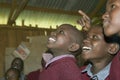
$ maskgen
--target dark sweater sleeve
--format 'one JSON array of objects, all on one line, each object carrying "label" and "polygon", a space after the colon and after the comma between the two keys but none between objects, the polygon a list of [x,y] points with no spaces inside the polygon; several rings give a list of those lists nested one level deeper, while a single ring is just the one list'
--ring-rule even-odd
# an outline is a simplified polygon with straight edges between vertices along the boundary
[{"label": "dark sweater sleeve", "polygon": [[31,72],[27,75],[27,80],[39,80],[40,70],[35,71]]}]

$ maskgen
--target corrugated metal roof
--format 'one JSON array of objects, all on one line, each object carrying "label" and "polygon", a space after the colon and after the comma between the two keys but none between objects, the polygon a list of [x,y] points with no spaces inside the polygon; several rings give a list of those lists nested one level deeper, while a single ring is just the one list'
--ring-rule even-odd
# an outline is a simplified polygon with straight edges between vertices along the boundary
[{"label": "corrugated metal roof", "polygon": [[[21,21],[23,20],[25,21],[25,25],[33,24],[31,25],[35,26],[37,23],[38,27],[47,27],[51,26],[55,28],[56,25],[59,25],[63,23],[68,23],[72,24],[76,26],[79,26],[76,23],[76,21],[81,17],[76,13],[78,12],[77,11],[81,9],[82,10],[88,14],[91,15],[92,13],[92,15],[96,14],[96,8],[100,10],[97,10],[97,14],[98,13],[100,14],[104,12],[104,8],[106,7],[102,5],[105,5],[106,0],[29,0],[28,4],[26,5],[30,8],[25,8],[20,14],[17,19],[16,22],[17,25],[21,25],[22,24]],[[3,3],[7,3],[6,6],[7,6],[9,7],[2,6],[0,6],[0,24],[7,24],[8,17],[10,12],[11,6],[9,5],[9,6],[7,4],[13,4],[12,3],[13,0],[0,0],[1,5]],[[19,5],[22,0],[16,0],[16,4],[18,4]],[[75,12],[76,14],[70,15],[72,14],[66,14],[70,12]],[[62,13],[58,11],[61,10],[62,12]],[[31,8],[32,6],[32,10]],[[42,10],[43,9],[45,10]],[[54,11],[55,10],[57,11]]]}]

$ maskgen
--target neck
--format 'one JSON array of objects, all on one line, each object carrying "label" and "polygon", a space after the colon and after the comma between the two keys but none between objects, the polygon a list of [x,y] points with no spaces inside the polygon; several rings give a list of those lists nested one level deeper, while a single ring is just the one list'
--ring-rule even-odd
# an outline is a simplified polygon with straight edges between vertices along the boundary
[{"label": "neck", "polygon": [[54,57],[67,54],[70,53],[68,51],[56,50],[52,50]]},{"label": "neck", "polygon": [[104,60],[100,61],[98,62],[99,61],[95,62],[92,62],[92,66],[91,71],[94,75],[95,74],[97,73],[106,67],[111,61],[112,60],[107,61],[109,60]]}]

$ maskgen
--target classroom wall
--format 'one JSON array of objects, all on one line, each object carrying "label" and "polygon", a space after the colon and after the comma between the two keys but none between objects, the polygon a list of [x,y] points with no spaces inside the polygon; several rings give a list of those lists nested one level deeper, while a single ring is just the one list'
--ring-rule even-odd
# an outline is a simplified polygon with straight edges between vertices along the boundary
[{"label": "classroom wall", "polygon": [[[46,48],[46,43],[47,37],[45,36],[32,36],[28,38],[32,39],[31,40],[30,42],[22,42],[19,44],[24,44],[26,47],[27,48],[30,50],[30,54],[28,56],[24,61],[24,73],[27,74],[30,72],[41,68],[41,63],[42,53],[45,52]],[[9,68],[12,61],[16,56],[13,54],[15,49],[17,48],[13,47],[15,48],[9,47],[7,49],[6,47],[5,54],[5,71]]]},{"label": "classroom wall", "polygon": [[[51,29],[43,29],[39,28],[35,27],[37,28],[27,27],[14,27],[2,25],[0,25],[0,52],[1,50],[0,55],[0,76],[1,78],[4,74],[4,73],[8,66],[9,68],[10,63],[14,57],[14,56],[11,55],[14,49],[15,50],[19,45],[19,44],[23,43],[29,48],[31,52],[29,57],[24,61],[26,65],[25,66],[25,73],[29,73],[28,72],[36,69],[40,67],[40,65],[39,60],[40,62],[42,52],[44,52],[46,48],[45,44],[48,33],[49,35],[52,30],[53,32],[53,29],[49,30]],[[31,66],[34,65],[34,67]],[[7,62],[8,61],[10,62]]]}]

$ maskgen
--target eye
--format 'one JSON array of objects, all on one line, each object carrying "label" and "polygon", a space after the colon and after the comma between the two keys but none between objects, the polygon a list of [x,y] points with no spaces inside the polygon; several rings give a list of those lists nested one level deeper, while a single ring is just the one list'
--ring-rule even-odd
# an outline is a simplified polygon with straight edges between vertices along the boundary
[{"label": "eye", "polygon": [[111,9],[113,9],[117,6],[114,4],[113,4],[111,5]]},{"label": "eye", "polygon": [[93,35],[92,38],[96,40],[97,39],[99,38],[95,35]]},{"label": "eye", "polygon": [[60,34],[64,34],[64,31],[62,30],[59,31]]}]

